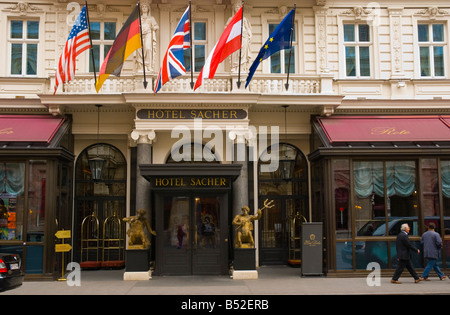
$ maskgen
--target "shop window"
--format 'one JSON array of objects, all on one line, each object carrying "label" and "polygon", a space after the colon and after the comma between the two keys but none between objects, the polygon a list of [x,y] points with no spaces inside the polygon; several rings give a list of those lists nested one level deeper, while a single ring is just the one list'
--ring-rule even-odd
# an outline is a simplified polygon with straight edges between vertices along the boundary
[{"label": "shop window", "polygon": [[30,160],[29,163],[29,174],[28,193],[27,236],[27,242],[44,242],[45,212],[46,186],[46,171],[47,165],[46,161]]},{"label": "shop window", "polygon": [[362,161],[360,162],[355,162],[353,171],[355,199],[355,225],[357,236],[376,236],[397,235],[400,230],[401,223],[409,223],[411,228],[410,235],[418,235],[419,231],[417,216],[418,214],[418,203],[416,177],[416,165],[414,161]]},{"label": "shop window", "polygon": [[10,59],[10,75],[37,75],[38,55],[39,33],[39,21],[33,20],[11,20],[9,24],[10,28],[9,37]]},{"label": "shop window", "polygon": [[[446,238],[450,238],[450,160],[441,160],[441,170],[442,192],[443,205],[444,225],[444,231],[443,233]],[[446,239],[446,244],[447,246],[445,250],[448,250],[447,256],[450,261],[450,239]],[[436,232],[437,231],[441,233],[442,229],[437,228]],[[441,225],[437,225],[438,228]]]},{"label": "shop window", "polygon": [[420,77],[445,77],[445,65],[444,58],[446,47],[446,41],[444,31],[445,28],[443,23],[436,24],[417,24],[419,50],[420,66]]},{"label": "shop window", "polygon": [[13,241],[16,240],[23,240],[24,222],[24,216],[25,202],[24,198],[25,168],[25,163],[0,163],[0,241],[5,240]]},{"label": "shop window", "polygon": [[370,31],[370,26],[366,24],[343,24],[343,30],[345,61],[345,75],[348,77],[370,77],[371,73],[370,69],[371,51],[370,53],[372,42]]},{"label": "shop window", "polygon": [[336,238],[351,238],[350,221],[349,205],[350,189],[350,177],[349,160],[333,160],[332,164],[333,170],[333,184],[334,194],[336,226]]}]

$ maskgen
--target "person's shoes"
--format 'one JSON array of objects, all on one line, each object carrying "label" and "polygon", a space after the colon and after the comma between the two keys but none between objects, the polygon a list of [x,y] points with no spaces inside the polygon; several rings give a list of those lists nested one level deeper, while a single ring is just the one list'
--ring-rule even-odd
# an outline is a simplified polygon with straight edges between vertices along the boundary
[{"label": "person's shoes", "polygon": [[419,283],[423,278],[417,278],[419,279],[415,279],[415,283]]},{"label": "person's shoes", "polygon": [[401,282],[397,280],[391,280],[391,283],[397,284],[401,284]]},{"label": "person's shoes", "polygon": [[447,279],[446,278],[445,274],[444,276],[440,277],[440,281],[441,280]]},{"label": "person's shoes", "polygon": [[418,278],[421,280],[419,281],[429,281],[431,280],[427,277],[425,278],[423,277]]}]

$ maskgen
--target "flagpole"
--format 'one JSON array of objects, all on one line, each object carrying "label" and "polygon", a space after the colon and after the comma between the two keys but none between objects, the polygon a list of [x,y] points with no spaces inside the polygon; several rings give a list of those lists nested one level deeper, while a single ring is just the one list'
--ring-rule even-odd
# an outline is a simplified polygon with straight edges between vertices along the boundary
[{"label": "flagpole", "polygon": [[291,27],[290,42],[290,47],[288,63],[287,76],[287,80],[285,86],[286,91],[288,90],[289,86],[289,81],[290,67],[292,50],[293,34],[294,25],[295,21],[295,18],[296,4],[294,4],[294,10],[293,14]]},{"label": "flagpole", "polygon": [[191,0],[189,0],[189,31],[190,49],[190,59],[191,83],[190,81],[191,91],[194,87],[194,83],[195,85],[193,78],[194,67],[193,60],[193,53],[192,46],[193,48],[192,39],[192,35],[193,37],[192,30],[192,17],[191,13],[192,11],[191,4]]},{"label": "flagpole", "polygon": [[239,65],[237,87],[240,88],[241,84],[240,78],[241,66],[241,62],[242,44],[243,31],[244,17],[244,0],[242,0],[242,9],[241,26],[241,37],[240,42],[239,59]]},{"label": "flagpole", "polygon": [[87,0],[85,0],[86,13],[88,30],[89,33],[90,47],[91,45],[90,49],[93,66],[94,74],[94,79],[95,79],[94,83],[94,87],[95,87],[97,79],[96,75],[96,71],[94,54],[92,40],[91,32],[90,28],[90,24],[88,8]]},{"label": "flagpole", "polygon": [[146,79],[145,65],[144,50],[143,40],[142,29],[141,18],[140,1],[138,0],[137,4],[138,8],[139,24],[141,41],[142,57],[143,71],[144,79],[143,83],[145,90],[147,87],[148,83]]}]

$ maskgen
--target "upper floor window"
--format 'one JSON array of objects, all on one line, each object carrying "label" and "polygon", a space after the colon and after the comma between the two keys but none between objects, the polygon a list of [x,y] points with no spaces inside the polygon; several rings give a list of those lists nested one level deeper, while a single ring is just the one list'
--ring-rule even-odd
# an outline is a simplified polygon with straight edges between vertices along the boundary
[{"label": "upper floor window", "polygon": [[[281,50],[275,53],[270,56],[270,73],[288,73],[289,68],[289,73],[295,73],[295,64],[296,58],[295,54],[296,40],[296,36],[295,27],[294,27],[292,43],[291,49]],[[273,33],[279,24],[269,24],[269,34]],[[290,57],[290,62],[289,60]]]},{"label": "upper floor window", "polygon": [[[194,22],[191,29],[193,34],[192,35],[192,48],[194,68],[194,72],[200,72],[202,69],[206,59],[207,32],[207,22]],[[185,52],[185,63],[186,69],[191,69],[191,50],[188,48]]]},{"label": "upper floor window", "polygon": [[[98,72],[104,59],[107,55],[116,37],[116,22],[90,22],[90,29],[92,44],[93,56],[94,54],[95,68],[96,72]],[[92,54],[89,54],[89,72],[94,72],[94,64],[92,61]]]},{"label": "upper floor window", "polygon": [[370,51],[372,43],[369,24],[343,24],[344,38],[345,62],[345,73],[347,77],[369,77],[371,74],[370,63],[371,55]]},{"label": "upper floor window", "polygon": [[444,24],[418,24],[418,37],[420,61],[420,77],[441,77],[445,76],[445,72],[444,53],[446,45],[446,41],[444,31]]},{"label": "upper floor window", "polygon": [[9,24],[10,26],[9,38],[10,60],[10,75],[37,75],[39,32],[39,21],[35,20],[11,20]]}]

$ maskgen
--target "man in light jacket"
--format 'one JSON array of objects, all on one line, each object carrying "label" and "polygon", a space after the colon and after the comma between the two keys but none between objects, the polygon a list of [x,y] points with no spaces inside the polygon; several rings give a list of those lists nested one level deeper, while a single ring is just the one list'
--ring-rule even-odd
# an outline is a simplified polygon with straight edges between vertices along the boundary
[{"label": "man in light jacket", "polygon": [[435,230],[435,224],[431,222],[428,226],[428,230],[422,235],[421,239],[421,243],[423,246],[424,256],[427,260],[427,264],[423,272],[421,279],[425,280],[429,280],[428,277],[433,268],[439,277],[443,281],[446,277],[437,265],[437,259],[439,258],[440,250],[442,246],[442,240],[439,234]]}]

